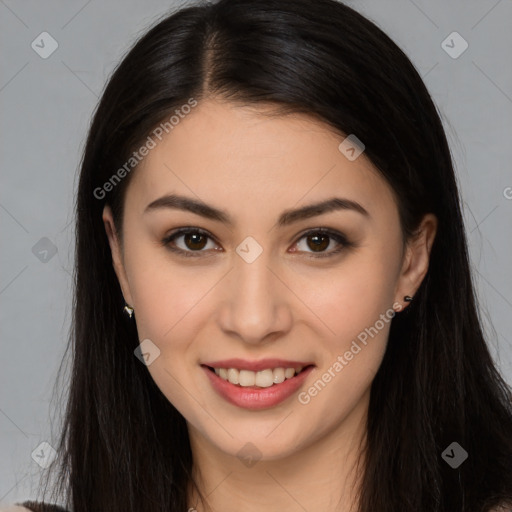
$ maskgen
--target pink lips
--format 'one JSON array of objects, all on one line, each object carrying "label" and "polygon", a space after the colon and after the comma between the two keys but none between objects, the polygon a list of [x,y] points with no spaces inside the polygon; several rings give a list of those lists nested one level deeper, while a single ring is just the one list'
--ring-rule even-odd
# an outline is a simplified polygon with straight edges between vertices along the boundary
[{"label": "pink lips", "polygon": [[[287,361],[276,359],[267,359],[255,362],[251,362],[238,359],[232,359],[207,363],[201,365],[215,391],[223,398],[233,405],[250,410],[260,410],[276,406],[288,398],[298,390],[314,367],[311,363],[306,363],[295,361]],[[279,384],[275,384],[270,387],[264,388],[254,386],[244,387],[232,384],[214,373],[208,366],[219,368],[233,368],[257,371],[269,368],[283,367],[287,368],[301,366],[305,367],[299,374]]]},{"label": "pink lips", "polygon": [[285,368],[295,368],[299,366],[304,367],[314,364],[310,362],[293,361],[281,359],[273,358],[264,359],[256,361],[250,361],[237,358],[228,359],[219,361],[207,362],[202,363],[202,365],[209,366],[213,368],[235,368],[241,370],[261,371],[270,368],[276,368],[280,367]]}]

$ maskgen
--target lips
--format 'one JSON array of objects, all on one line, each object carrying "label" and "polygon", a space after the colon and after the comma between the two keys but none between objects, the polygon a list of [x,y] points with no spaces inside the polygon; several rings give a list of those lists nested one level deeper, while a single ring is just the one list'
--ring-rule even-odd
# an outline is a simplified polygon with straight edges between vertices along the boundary
[{"label": "lips", "polygon": [[[303,384],[316,365],[305,361],[294,361],[279,359],[268,359],[257,361],[250,361],[238,359],[230,359],[219,361],[212,361],[201,365],[208,379],[216,393],[230,403],[239,407],[252,410],[266,409],[277,405],[284,401],[297,391]],[[284,368],[302,368],[300,372],[292,377],[266,387],[252,386],[241,386],[224,379],[215,372],[213,368],[234,368],[244,371],[265,373],[270,368]]]}]

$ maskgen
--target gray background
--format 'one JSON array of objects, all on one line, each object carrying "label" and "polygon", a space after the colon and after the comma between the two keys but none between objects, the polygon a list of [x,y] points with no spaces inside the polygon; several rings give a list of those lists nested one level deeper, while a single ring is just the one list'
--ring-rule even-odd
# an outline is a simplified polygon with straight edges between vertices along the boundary
[{"label": "gray background", "polygon": [[[120,57],[147,27],[178,2],[109,0],[70,1],[0,0],[0,44],[1,172],[0,213],[2,241],[0,268],[1,337],[0,402],[0,505],[32,497],[42,468],[30,456],[42,441],[54,444],[58,424],[50,422],[52,388],[66,344],[71,312],[71,280],[74,232],[71,222],[78,165],[90,117],[107,78]],[[463,201],[475,281],[481,301],[481,311],[492,354],[507,381],[512,384],[512,274],[510,254],[512,247],[512,143],[512,73],[510,56],[512,48],[512,0],[385,0],[347,2],[379,25],[405,50],[423,77],[441,112],[455,159]],[[455,30],[469,43],[467,50],[454,60],[440,44]],[[44,60],[30,45],[45,30],[58,42],[58,49]],[[461,48],[461,40],[448,41],[452,52]]]}]

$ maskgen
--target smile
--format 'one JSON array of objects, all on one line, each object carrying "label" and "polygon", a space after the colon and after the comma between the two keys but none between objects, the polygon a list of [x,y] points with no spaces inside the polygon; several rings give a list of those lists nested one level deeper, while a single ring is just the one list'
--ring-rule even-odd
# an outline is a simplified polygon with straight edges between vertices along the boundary
[{"label": "smile", "polygon": [[201,367],[205,373],[213,389],[218,395],[231,404],[245,409],[256,410],[271,408],[280,404],[296,392],[304,383],[307,377],[316,366],[312,364],[282,367],[264,368],[256,371],[244,369],[216,367],[202,364]]},{"label": "smile", "polygon": [[228,381],[232,384],[245,387],[255,386],[265,388],[281,383],[288,379],[292,378],[297,375],[302,371],[303,367],[300,366],[296,368],[292,367],[286,368],[281,367],[265,369],[257,372],[249,370],[241,370],[234,368],[211,368],[215,373],[223,379]]}]

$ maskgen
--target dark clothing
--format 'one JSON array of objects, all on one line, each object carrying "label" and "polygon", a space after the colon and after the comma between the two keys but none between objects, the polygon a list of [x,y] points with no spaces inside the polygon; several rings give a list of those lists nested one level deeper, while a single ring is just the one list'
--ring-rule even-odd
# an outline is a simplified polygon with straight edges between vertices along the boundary
[{"label": "dark clothing", "polygon": [[22,503],[16,503],[16,504],[27,508],[34,512],[69,512],[61,507],[57,505],[44,503],[44,502],[26,501]]}]

